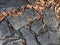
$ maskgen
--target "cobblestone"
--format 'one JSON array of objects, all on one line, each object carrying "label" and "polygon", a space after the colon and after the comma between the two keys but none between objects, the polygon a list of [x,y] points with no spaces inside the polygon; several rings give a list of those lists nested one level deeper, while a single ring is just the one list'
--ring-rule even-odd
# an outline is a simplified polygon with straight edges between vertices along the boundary
[{"label": "cobblestone", "polygon": [[0,39],[4,39],[6,36],[10,35],[9,27],[7,26],[7,22],[6,21],[2,21],[0,24]]},{"label": "cobblestone", "polygon": [[[47,32],[42,34],[41,35],[37,37],[38,41],[42,44],[40,45],[50,45],[54,44],[52,45],[57,44],[55,45],[59,44],[58,45],[60,44],[59,42],[59,38],[60,36],[58,31],[49,31],[54,29],[49,28]],[[58,29],[57,28],[57,30],[58,30]]]},{"label": "cobblestone", "polygon": [[0,9],[3,9],[1,10],[0,11],[5,10],[2,8],[8,8],[8,9],[12,7],[15,8],[16,7],[17,8],[22,6],[23,5],[27,5],[28,3],[28,1],[24,0],[25,1],[21,0],[1,0],[0,3]]},{"label": "cobblestone", "polygon": [[46,23],[47,23],[47,26],[48,24],[51,28],[58,27],[58,21],[56,19],[55,15],[54,8],[50,9],[49,8],[44,10],[43,18],[43,22]]},{"label": "cobblestone", "polygon": [[39,34],[39,32],[41,29],[43,25],[42,20],[38,20],[40,21],[34,21],[31,26],[31,30],[35,32],[37,34]]},{"label": "cobblestone", "polygon": [[12,26],[13,26],[15,30],[17,30],[24,26],[24,25],[28,24],[39,16],[39,15],[36,11],[28,9],[26,9],[23,14],[22,16],[13,17],[9,17],[8,19]]},{"label": "cobblestone", "polygon": [[31,4],[35,2],[37,0],[27,0],[30,2],[28,3],[32,3]]},{"label": "cobblestone", "polygon": [[38,41],[42,44],[40,45],[48,45],[49,42],[48,33],[44,33],[46,34],[42,34],[42,35],[38,37]]},{"label": "cobblestone", "polygon": [[[0,20],[0,45],[60,45],[60,32],[59,27],[60,29],[59,24],[57,20],[59,19],[55,19],[57,18],[56,17],[57,16],[59,18],[59,14],[58,16],[56,14],[56,16],[55,17],[55,12],[56,13],[54,8],[56,7],[50,7],[52,8],[49,7],[53,5],[54,6],[56,5],[54,4],[58,5],[55,3],[55,0],[54,1],[53,3],[53,0],[48,1],[46,0],[0,0],[0,12],[2,16],[3,14],[5,16],[1,22]],[[5,12],[1,13],[3,10]],[[59,8],[59,6],[57,7],[55,8]],[[55,10],[59,11],[57,9]],[[1,19],[2,17],[3,16],[0,17]],[[21,15],[19,14],[22,13]],[[59,2],[58,4],[60,4]],[[6,17],[5,15],[6,13]]]},{"label": "cobblestone", "polygon": [[[25,39],[26,39],[26,45],[38,45],[38,44],[34,36],[28,29],[22,28],[20,31]],[[27,33],[26,34],[26,32],[27,32]]]},{"label": "cobblestone", "polygon": [[9,45],[23,45],[22,40],[23,39],[18,39],[20,40],[12,41],[13,42],[6,44]]}]

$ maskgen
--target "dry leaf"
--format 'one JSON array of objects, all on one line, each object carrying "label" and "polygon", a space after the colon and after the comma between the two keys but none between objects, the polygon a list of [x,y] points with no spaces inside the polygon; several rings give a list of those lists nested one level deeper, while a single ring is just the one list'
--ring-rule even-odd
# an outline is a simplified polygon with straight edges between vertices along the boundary
[{"label": "dry leaf", "polygon": [[37,19],[38,20],[42,19],[42,16],[38,16]]},{"label": "dry leaf", "polygon": [[55,9],[56,17],[59,23],[60,23],[60,3],[58,3],[55,7]]},{"label": "dry leaf", "polygon": [[41,5],[44,6],[45,2],[44,0],[40,0]]},{"label": "dry leaf", "polygon": [[32,5],[28,4],[27,7],[28,8],[32,9]]},{"label": "dry leaf", "polygon": [[60,13],[60,8],[59,6],[56,12],[59,13]]},{"label": "dry leaf", "polygon": [[38,6],[37,5],[32,7],[35,8],[33,9],[38,10]]},{"label": "dry leaf", "polygon": [[21,8],[21,11],[24,11],[25,7],[26,6],[21,6],[20,10]]},{"label": "dry leaf", "polygon": [[2,13],[1,11],[2,15],[7,16],[7,14],[4,10]]},{"label": "dry leaf", "polygon": [[26,45],[26,42],[23,38],[22,43],[24,45]]},{"label": "dry leaf", "polygon": [[5,15],[2,15],[0,12],[0,21],[2,21],[5,17]]},{"label": "dry leaf", "polygon": [[16,9],[12,9],[11,11],[12,13],[16,13],[18,11]]},{"label": "dry leaf", "polygon": [[22,16],[23,13],[21,12],[17,12],[18,17],[19,16]]},{"label": "dry leaf", "polygon": [[39,6],[40,11],[41,10],[44,10],[45,7],[43,7]]}]

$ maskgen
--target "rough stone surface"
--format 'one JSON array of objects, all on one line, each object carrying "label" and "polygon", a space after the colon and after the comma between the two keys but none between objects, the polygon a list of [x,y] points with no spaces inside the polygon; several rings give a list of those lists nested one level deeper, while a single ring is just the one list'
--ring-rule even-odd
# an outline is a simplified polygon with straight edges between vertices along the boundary
[{"label": "rough stone surface", "polygon": [[22,43],[22,39],[18,39],[20,40],[11,41],[13,42],[6,44],[9,45],[24,45]]},{"label": "rough stone surface", "polygon": [[[49,31],[54,29],[49,28],[47,32],[42,34],[41,35],[37,37],[38,41],[42,44],[40,45],[51,45],[54,44],[52,45],[56,44],[54,45],[60,44],[59,42],[59,38],[60,36],[58,31]],[[57,28],[57,30],[58,30],[58,29]]]},{"label": "rough stone surface", "polygon": [[59,39],[58,32],[53,32],[49,31],[50,41],[50,43],[55,44],[59,44]]},{"label": "rough stone surface", "polygon": [[40,21],[34,21],[31,26],[31,30],[35,32],[37,34],[39,34],[40,29],[41,31],[42,25],[43,25],[42,20],[38,20]]},{"label": "rough stone surface", "polygon": [[20,31],[25,39],[26,39],[26,45],[38,45],[38,44],[34,36],[28,29],[22,28]]},{"label": "rough stone surface", "polygon": [[[27,9],[26,9],[23,14],[22,16],[13,17],[9,17],[8,19],[11,24],[15,30],[17,30],[27,24],[29,24],[29,22],[30,22],[38,17],[39,15],[35,10]],[[28,20],[31,19],[33,20]]]},{"label": "rough stone surface", "polygon": [[3,40],[0,40],[0,45],[3,45],[4,41],[5,40],[1,41]]},{"label": "rough stone surface", "polygon": [[[18,10],[20,10],[21,7],[22,5],[25,6],[24,11],[22,11],[24,13],[20,16],[13,17],[11,15],[7,15],[7,17],[4,18],[0,23],[0,45],[23,45],[23,42],[22,41],[26,42],[26,45],[60,45],[60,31],[57,29],[58,28],[58,25],[59,24],[58,21],[56,20],[56,17],[55,17],[55,12],[54,12],[55,10],[54,10],[54,7],[51,8],[47,7],[47,8],[44,8],[43,12],[42,12],[43,14],[41,16],[43,17],[42,20],[40,20],[35,18],[39,18],[40,15],[37,10],[34,10],[35,8],[39,8],[39,10],[42,11],[40,10],[40,7],[37,6],[38,4],[39,6],[42,6],[40,5],[39,1],[41,1],[41,3],[43,3],[42,5],[44,5],[44,1],[47,1],[47,0],[45,0],[43,1],[43,0],[29,0],[30,3],[29,3],[30,5],[28,5],[28,0],[0,0],[0,13],[1,11],[8,11],[11,10],[12,8],[15,8],[15,9],[18,8],[17,11],[18,12]],[[35,5],[35,3],[33,2],[38,1],[36,2],[37,5]],[[32,9],[29,9],[27,7],[33,8]],[[38,7],[33,7],[33,5]],[[46,24],[46,25],[43,25],[43,24]],[[43,8],[41,8],[42,10]],[[24,45],[25,45],[25,42]],[[30,5],[32,5],[30,6]],[[37,34],[39,34],[37,35]],[[25,39],[23,40],[23,39]],[[55,0],[54,0],[55,1]],[[51,3],[51,2],[50,2]],[[28,5],[28,6],[27,5]],[[26,7],[27,6],[27,7]],[[31,7],[32,6],[32,7]],[[45,6],[44,6],[45,7]],[[12,13],[12,12],[11,12]],[[13,38],[13,39],[12,39]],[[25,41],[24,40],[25,40]]]},{"label": "rough stone surface", "polygon": [[46,24],[48,25],[52,28],[54,28],[58,26],[58,21],[56,19],[54,9],[55,8],[49,9],[50,8],[46,9],[43,11],[43,19],[44,23],[48,23]]},{"label": "rough stone surface", "polygon": [[2,21],[0,24],[0,39],[4,39],[6,36],[10,35],[10,32],[8,27],[6,21]]},{"label": "rough stone surface", "polygon": [[31,4],[35,2],[37,0],[31,0],[29,1]]},{"label": "rough stone surface", "polygon": [[21,39],[21,36],[19,32],[18,31],[14,31],[16,32],[12,33],[13,35],[11,36],[15,39],[19,39],[20,36]]},{"label": "rough stone surface", "polygon": [[42,34],[36,38],[38,39],[38,40],[41,44],[42,45],[48,45],[49,43],[49,36],[47,31],[46,33]]},{"label": "rough stone surface", "polygon": [[[56,19],[55,15],[54,8],[50,9],[49,8],[45,10],[44,9],[43,18],[43,22],[46,23],[47,23],[47,24],[50,29],[48,31],[50,39],[49,40],[50,43],[48,44],[53,45],[55,44],[55,45],[59,44],[59,40],[58,31],[57,26],[58,28],[58,21]],[[44,44],[43,42],[42,44]],[[44,40],[43,39],[43,41],[44,41]],[[48,43],[48,42],[47,41],[47,43]],[[46,45],[47,45],[47,44],[46,43]]]},{"label": "rough stone surface", "polygon": [[41,28],[40,32],[39,30],[39,35],[43,34],[49,31],[50,29],[47,25],[43,28]]},{"label": "rough stone surface", "polygon": [[0,9],[3,9],[1,10],[0,11],[5,10],[2,8],[8,8],[9,9],[11,7],[15,7],[13,8],[17,7],[21,7],[23,5],[27,5],[29,3],[25,0],[0,0]]}]

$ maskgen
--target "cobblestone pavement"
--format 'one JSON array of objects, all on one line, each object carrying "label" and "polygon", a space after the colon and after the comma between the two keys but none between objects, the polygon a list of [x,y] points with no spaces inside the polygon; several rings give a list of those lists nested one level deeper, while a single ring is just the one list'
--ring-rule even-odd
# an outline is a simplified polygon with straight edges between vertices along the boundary
[{"label": "cobblestone pavement", "polygon": [[[23,12],[24,13],[20,15],[22,16],[18,16],[14,17],[10,15],[9,15],[6,17],[1,21],[0,22],[0,45],[60,45],[60,32],[58,28],[59,23],[56,18],[54,8],[55,7],[51,8],[47,8],[42,11],[43,13],[42,14],[35,10],[35,8],[31,9],[31,7],[29,8],[25,8]],[[10,10],[13,8],[19,9],[18,8],[20,7],[21,9],[21,6],[24,6],[22,5],[27,6],[28,4],[32,4],[37,0],[30,0],[29,2],[26,0],[0,0],[0,12]],[[42,17],[40,20],[40,16],[42,15]]]}]

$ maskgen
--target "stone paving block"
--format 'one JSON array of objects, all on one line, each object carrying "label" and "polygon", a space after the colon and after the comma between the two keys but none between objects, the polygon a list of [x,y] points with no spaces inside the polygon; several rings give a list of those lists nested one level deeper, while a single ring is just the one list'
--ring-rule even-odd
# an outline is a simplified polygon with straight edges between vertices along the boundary
[{"label": "stone paving block", "polygon": [[49,31],[50,39],[50,43],[53,44],[59,44],[59,38],[60,36],[58,30],[57,32],[53,32]]},{"label": "stone paving block", "polygon": [[20,35],[20,33],[16,31],[12,33],[13,35],[11,36],[15,39],[19,39]]},{"label": "stone paving block", "polygon": [[37,37],[38,41],[42,44],[40,45],[46,45],[55,44],[59,44],[59,32],[57,31],[51,31],[49,30],[54,30],[49,28],[48,30],[49,31],[45,33],[40,35],[40,36]]},{"label": "stone paving block", "polygon": [[38,45],[38,44],[34,36],[28,29],[22,28],[21,28],[20,32],[22,33],[23,37],[26,41],[26,45]]},{"label": "stone paving block", "polygon": [[4,0],[0,0],[0,4],[1,3],[7,2]]},{"label": "stone paving block", "polygon": [[37,0],[29,0],[29,1],[31,4],[35,2]]},{"label": "stone paving block", "polygon": [[4,41],[5,40],[0,40],[0,45],[3,45]]},{"label": "stone paving block", "polygon": [[60,45],[60,44],[56,44],[50,43],[52,44],[47,44],[50,45]]},{"label": "stone paving block", "polygon": [[36,38],[38,39],[38,40],[41,44],[42,45],[48,45],[50,43],[49,38],[48,32],[47,32],[43,34],[42,34]]},{"label": "stone paving block", "polygon": [[22,40],[23,39],[18,39],[20,40],[11,41],[13,42],[6,44],[9,45],[23,45]]},{"label": "stone paving block", "polygon": [[28,3],[28,1],[26,0],[0,0],[0,9],[5,8],[16,7],[21,7],[23,5],[27,5]]},{"label": "stone paving block", "polygon": [[[39,15],[35,10],[27,9],[26,9],[22,15],[23,16],[12,17],[8,17],[8,19],[11,24],[15,30],[17,30],[24,26],[25,25],[30,23],[28,22],[30,22],[36,19]],[[32,20],[31,21],[31,19],[32,19]]]},{"label": "stone paving block", "polygon": [[39,31],[39,35],[44,34],[50,30],[50,29],[47,25]]},{"label": "stone paving block", "polygon": [[43,25],[42,20],[38,20],[40,21],[34,21],[31,26],[31,30],[35,32],[37,34],[39,34],[39,32],[41,29]]},{"label": "stone paving block", "polygon": [[48,23],[46,24],[48,25],[52,28],[54,28],[58,26],[58,22],[55,16],[54,8],[50,9],[48,8],[44,10],[43,13],[43,19],[44,23]]},{"label": "stone paving block", "polygon": [[58,31],[57,26],[58,28],[58,22],[55,16],[54,8],[50,9],[47,9],[44,11],[43,18],[44,23],[48,22],[47,23],[47,24],[50,28],[49,32],[50,40],[49,38],[50,42],[50,43],[55,44],[59,44],[59,40]]},{"label": "stone paving block", "polygon": [[4,39],[6,36],[10,35],[10,32],[8,27],[6,21],[2,21],[0,24],[0,39]]}]

